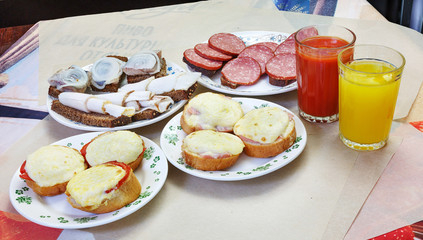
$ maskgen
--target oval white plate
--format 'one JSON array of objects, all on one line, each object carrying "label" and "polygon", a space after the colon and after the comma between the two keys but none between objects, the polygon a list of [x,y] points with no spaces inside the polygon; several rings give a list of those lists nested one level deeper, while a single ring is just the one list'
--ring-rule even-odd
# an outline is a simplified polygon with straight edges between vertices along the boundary
[{"label": "oval white plate", "polygon": [[[224,93],[235,95],[246,96],[261,96],[278,94],[291,91],[297,89],[297,83],[296,81],[288,85],[283,87],[275,86],[270,84],[268,76],[265,73],[256,84],[249,86],[240,86],[235,89],[230,88],[226,86],[221,85],[220,79],[221,75],[220,70],[210,78],[206,76],[202,75],[198,82],[202,85],[208,88],[219,92]],[[243,40],[247,46],[260,42],[270,41],[271,42],[275,42],[279,44],[285,40],[290,34],[286,33],[277,32],[261,31],[247,31],[245,32],[237,32],[233,33]],[[189,71],[194,71],[188,67],[187,67]]]},{"label": "oval white plate", "polygon": [[[24,217],[40,225],[56,228],[65,229],[79,229],[103,225],[118,220],[127,216],[136,211],[145,205],[155,197],[161,189],[167,179],[168,167],[166,157],[160,147],[152,141],[146,138],[141,136],[145,143],[147,148],[141,166],[134,171],[134,173],[140,182],[142,187],[142,191],[139,197],[135,201],[120,209],[109,213],[99,214],[88,213],[74,208],[67,202],[65,193],[51,197],[43,197],[33,192],[19,176],[19,168],[15,173],[11,181],[9,192],[10,200],[15,209]],[[54,143],[53,144],[68,146],[80,150],[82,146],[96,136],[102,132],[92,132],[73,136]]]},{"label": "oval white plate", "polygon": [[248,98],[232,98],[240,103],[245,113],[256,108],[269,106],[278,107],[290,113],[294,116],[297,137],[294,144],[284,152],[274,157],[268,158],[256,158],[248,156],[243,152],[234,166],[221,171],[204,171],[195,169],[185,163],[182,156],[181,149],[182,141],[187,135],[182,129],[180,123],[180,119],[182,112],[171,119],[166,125],[161,133],[160,144],[170,163],[179,169],[191,175],[206,179],[222,181],[232,181],[250,179],[265,175],[283,167],[292,161],[302,152],[306,145],[307,139],[307,134],[304,126],[300,119],[289,110],[277,104],[263,100]]},{"label": "oval white plate", "polygon": [[[53,100],[49,95],[47,98],[47,106],[49,114],[58,122],[68,127],[80,130],[91,131],[100,131],[117,130],[132,129],[150,125],[166,118],[174,113],[180,109],[188,100],[183,100],[179,101],[171,106],[169,110],[154,118],[153,119],[136,121],[126,125],[111,128],[103,127],[91,126],[83,124],[79,122],[76,122],[66,118],[59,114],[51,110],[51,105]],[[169,75],[185,71],[183,68],[172,62],[167,61],[167,71]]]}]

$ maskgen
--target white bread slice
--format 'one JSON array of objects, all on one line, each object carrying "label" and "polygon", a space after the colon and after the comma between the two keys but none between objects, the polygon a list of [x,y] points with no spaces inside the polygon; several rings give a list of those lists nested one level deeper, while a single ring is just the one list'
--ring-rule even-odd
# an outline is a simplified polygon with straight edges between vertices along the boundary
[{"label": "white bread slice", "polygon": [[189,134],[192,132],[200,130],[213,130],[221,132],[232,132],[234,125],[244,114],[240,103],[222,94],[206,92],[197,95],[191,99],[184,108],[180,122],[181,126],[185,133]]},{"label": "white bread slice", "polygon": [[38,149],[34,152],[27,156],[27,160],[22,165],[20,171],[20,177],[24,179],[29,187],[36,193],[42,196],[52,196],[64,193],[66,189],[66,186],[71,178],[79,172],[85,170],[87,166],[83,157],[77,150],[66,146],[52,145],[48,145]]},{"label": "white bread slice", "polygon": [[81,149],[81,153],[85,158],[90,166],[93,166],[105,163],[105,162],[114,161],[122,162],[130,166],[134,170],[139,166],[142,161],[145,149],[145,143],[139,135],[133,132],[126,130],[119,131],[110,131],[102,133],[94,138]]},{"label": "white bread slice", "polygon": [[[88,212],[99,214],[110,212],[117,210],[132,202],[138,198],[141,192],[141,185],[131,169],[128,165],[121,163],[115,164],[116,162],[113,163],[109,162],[88,169],[75,176],[69,183],[66,192],[68,202],[75,208]],[[123,175],[128,174],[126,178],[117,189],[112,189],[116,186],[116,182],[120,181],[123,177],[118,177],[114,174],[110,174],[110,171],[105,172],[104,166],[111,168],[117,168],[116,175],[123,171]],[[87,195],[98,194],[94,197],[96,201],[86,201]],[[100,184],[94,180],[99,178],[105,182],[110,182],[110,185],[104,184]],[[104,190],[112,190],[108,194]]]},{"label": "white bread slice", "polygon": [[234,125],[234,133],[241,138],[245,145],[244,151],[248,156],[262,158],[273,157],[283,152],[293,145],[296,138],[296,132],[294,118],[280,108],[272,107],[267,107],[263,108],[255,109],[249,112]]},{"label": "white bread slice", "polygon": [[190,134],[185,138],[181,147],[183,158],[187,164],[199,170],[212,171],[221,170],[229,167],[235,164],[243,150],[244,146],[243,142],[235,135],[228,133],[217,132],[212,130],[200,130]]}]

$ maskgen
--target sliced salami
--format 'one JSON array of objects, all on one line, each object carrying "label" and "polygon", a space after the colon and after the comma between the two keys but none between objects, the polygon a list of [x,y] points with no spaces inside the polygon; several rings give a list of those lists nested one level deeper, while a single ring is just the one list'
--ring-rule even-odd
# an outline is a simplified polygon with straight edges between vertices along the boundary
[{"label": "sliced salami", "polygon": [[297,40],[300,42],[307,38],[308,38],[319,35],[318,34],[318,30],[314,27],[307,27],[309,28],[302,29],[302,30],[298,32],[297,36]]},{"label": "sliced salami", "polygon": [[223,85],[228,86],[235,89],[238,85],[251,85],[255,83],[259,80],[261,73],[260,66],[258,62],[252,58],[248,57],[240,57],[233,59],[227,63],[226,63],[221,72],[222,76],[221,81]]},{"label": "sliced salami", "polygon": [[282,54],[276,55],[266,63],[266,72],[268,75],[270,80],[271,77],[272,78],[276,80],[291,80],[296,79],[296,58],[295,54],[289,53],[284,53],[286,54]]},{"label": "sliced salami", "polygon": [[290,35],[286,40],[279,44],[274,53],[276,54],[274,55],[283,54],[295,54],[295,43],[294,34],[296,33],[294,33]]},{"label": "sliced salami", "polygon": [[217,70],[221,68],[223,63],[221,62],[223,61],[218,61],[205,58],[197,54],[193,48],[191,48],[184,51],[184,58],[190,63],[195,66],[209,70]]},{"label": "sliced salami", "polygon": [[250,57],[256,60],[260,65],[261,71],[261,75],[265,74],[266,70],[265,68],[267,61],[271,59],[274,55],[273,51],[268,47],[264,45],[252,45],[250,46],[245,48],[238,56],[239,57]]},{"label": "sliced salami", "polygon": [[210,60],[224,61],[228,61],[232,59],[232,56],[230,55],[225,54],[214,49],[210,47],[208,43],[200,43],[194,46],[194,48],[195,52],[199,55],[205,58],[212,59]]},{"label": "sliced salami", "polygon": [[251,46],[256,45],[263,45],[270,48],[273,52],[275,51],[278,46],[278,43],[272,42],[260,42],[255,44],[254,44]]},{"label": "sliced salami", "polygon": [[233,34],[229,33],[218,33],[211,36],[208,41],[209,46],[214,49],[228,55],[235,56],[236,56],[246,47],[245,44],[240,38]]}]

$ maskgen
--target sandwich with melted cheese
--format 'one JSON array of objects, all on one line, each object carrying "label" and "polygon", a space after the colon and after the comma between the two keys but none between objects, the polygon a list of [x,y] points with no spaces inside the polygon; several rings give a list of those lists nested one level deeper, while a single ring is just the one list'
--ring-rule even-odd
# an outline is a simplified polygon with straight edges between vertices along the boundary
[{"label": "sandwich with melted cheese", "polygon": [[235,124],[244,114],[240,103],[225,95],[209,92],[199,94],[192,98],[184,108],[180,122],[185,133],[189,134],[192,132],[200,130],[215,130],[221,132],[232,132]]},{"label": "sandwich with melted cheese", "polygon": [[264,158],[275,156],[283,152],[291,146],[292,146],[296,138],[295,122],[292,116],[282,109],[275,107],[265,107],[252,110],[246,113],[234,126],[234,133],[244,142],[245,146],[244,152],[249,156],[253,157]]},{"label": "sandwich with melted cheese", "polygon": [[21,166],[20,171],[20,177],[25,180],[27,185],[36,193],[42,196],[54,196],[65,192],[68,183],[76,174],[85,170],[87,166],[83,157],[77,150],[69,147],[56,145],[49,145],[40,148],[30,154]]},{"label": "sandwich with melted cheese", "polygon": [[66,188],[67,201],[75,208],[88,212],[99,214],[114,211],[121,208],[137,199],[141,192],[141,185],[130,167],[122,162],[113,161],[92,167],[79,173],[70,180]]},{"label": "sandwich with melted cheese", "polygon": [[199,170],[212,171],[221,170],[232,166],[235,164],[243,150],[244,144],[239,137],[229,133],[219,132],[211,130],[201,130],[192,133],[185,137],[181,146],[183,158],[187,164]]},{"label": "sandwich with melted cheese", "polygon": [[142,161],[145,149],[146,149],[145,144],[141,137],[136,133],[126,130],[112,132],[110,131],[101,134],[97,136],[88,143],[83,146],[81,153],[85,158],[89,166],[94,166],[111,161],[116,161],[125,163],[135,170],[139,166]]}]

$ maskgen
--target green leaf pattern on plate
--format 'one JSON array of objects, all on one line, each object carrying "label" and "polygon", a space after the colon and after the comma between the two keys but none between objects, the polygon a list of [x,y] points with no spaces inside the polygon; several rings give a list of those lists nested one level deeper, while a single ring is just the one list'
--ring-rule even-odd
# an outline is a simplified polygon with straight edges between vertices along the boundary
[{"label": "green leaf pattern on plate", "polygon": [[144,153],[144,157],[143,155],[144,159],[145,159],[147,160],[151,158],[154,152],[154,148],[152,147],[150,147],[146,149]]}]

